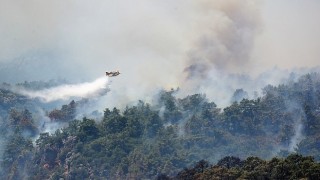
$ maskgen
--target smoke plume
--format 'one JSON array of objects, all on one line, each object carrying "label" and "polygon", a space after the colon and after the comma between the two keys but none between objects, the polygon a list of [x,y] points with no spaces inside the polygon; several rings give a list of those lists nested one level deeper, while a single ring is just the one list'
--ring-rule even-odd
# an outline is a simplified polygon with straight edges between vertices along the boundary
[{"label": "smoke plume", "polygon": [[44,102],[50,102],[58,100],[68,100],[71,98],[92,98],[105,95],[109,90],[108,85],[108,77],[102,77],[90,82],[83,83],[77,84],[71,84],[63,85],[47,89],[39,90],[40,91],[35,91],[24,89],[15,89],[14,91],[22,95],[24,95],[30,98],[36,98]]},{"label": "smoke plume", "polygon": [[241,1],[226,1],[216,0],[214,1],[202,1],[202,10],[204,14],[204,17],[211,19],[210,20],[203,35],[199,39],[195,46],[191,51],[189,55],[189,66],[184,70],[188,73],[188,77],[197,78],[198,75],[201,79],[213,68],[220,70],[222,72],[226,71],[229,72],[242,69],[242,72],[249,62],[254,40],[255,39],[260,22],[258,7],[255,2],[249,0]]},{"label": "smoke plume", "polygon": [[[44,80],[62,78],[74,82],[85,82],[98,76],[107,69],[119,69],[123,74],[117,78],[113,85],[117,92],[111,92],[108,103],[102,106],[111,106],[128,103],[139,99],[146,100],[159,89],[164,88],[168,89],[179,87],[187,94],[198,93],[209,93],[207,97],[216,102],[224,100],[237,89],[242,88],[246,91],[251,91],[247,87],[252,87],[256,90],[265,85],[257,86],[253,80],[251,85],[246,80],[245,88],[238,80],[238,74],[245,79],[256,77],[274,67],[285,69],[308,67],[319,65],[319,30],[320,24],[315,17],[319,17],[320,13],[319,9],[320,3],[316,0],[301,1],[251,0],[173,0],[157,0],[153,1],[143,0],[136,2],[126,0],[110,1],[82,1],[71,0],[67,2],[62,0],[50,1],[18,1],[2,0],[0,8],[0,81],[13,82]],[[262,79],[263,82],[274,82],[274,79]]]}]

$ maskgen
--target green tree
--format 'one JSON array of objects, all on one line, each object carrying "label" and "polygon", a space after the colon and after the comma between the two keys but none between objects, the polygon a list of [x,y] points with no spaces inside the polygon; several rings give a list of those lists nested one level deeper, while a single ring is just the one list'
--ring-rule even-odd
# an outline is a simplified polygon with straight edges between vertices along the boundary
[{"label": "green tree", "polygon": [[96,125],[95,121],[91,119],[83,118],[83,119],[79,126],[79,133],[78,135],[81,141],[85,142],[88,141],[95,139],[99,137],[99,130],[97,126]]}]

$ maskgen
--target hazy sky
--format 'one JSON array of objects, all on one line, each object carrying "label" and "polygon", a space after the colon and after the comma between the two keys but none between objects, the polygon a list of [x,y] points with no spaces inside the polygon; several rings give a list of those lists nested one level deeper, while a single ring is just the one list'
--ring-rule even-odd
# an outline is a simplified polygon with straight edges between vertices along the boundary
[{"label": "hazy sky", "polygon": [[282,68],[305,67],[320,66],[320,21],[318,20],[320,16],[320,0],[307,0],[303,1],[299,0],[265,0],[261,7],[262,22],[263,24],[261,34],[256,39],[256,44],[254,54],[252,58],[258,66],[265,67],[277,66]]},{"label": "hazy sky", "polygon": [[126,92],[119,95],[124,99],[137,95],[144,96],[150,88],[172,87],[183,86],[187,77],[195,76],[194,82],[190,83],[191,87],[200,85],[196,83],[205,79],[206,84],[214,75],[216,81],[220,79],[219,75],[232,72],[258,74],[276,66],[285,69],[297,67],[310,67],[319,65],[320,48],[320,0],[184,0],[139,0],[135,1],[125,0],[67,0],[54,0],[50,1],[34,0],[1,0],[0,8],[0,81],[44,80],[56,78],[64,78],[75,82],[90,81],[104,75],[105,70],[119,70],[124,74],[113,80],[112,86],[119,91],[112,93]]}]

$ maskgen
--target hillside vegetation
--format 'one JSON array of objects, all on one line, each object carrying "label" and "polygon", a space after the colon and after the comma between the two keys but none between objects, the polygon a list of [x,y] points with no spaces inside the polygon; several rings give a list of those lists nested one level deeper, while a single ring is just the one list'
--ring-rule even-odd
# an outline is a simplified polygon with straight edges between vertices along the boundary
[{"label": "hillside vegetation", "polygon": [[244,160],[240,160],[238,157],[228,156],[222,159],[215,165],[211,165],[206,161],[203,160],[198,162],[195,166],[191,168],[187,168],[179,172],[176,176],[172,177],[167,176],[163,174],[157,177],[158,180],[196,180],[219,179],[226,179],[230,180],[243,179],[265,179],[263,180],[272,179],[308,179],[315,180],[320,178],[320,164],[315,162],[313,158],[309,156],[305,157],[297,154],[293,154],[285,158],[273,158],[268,161],[263,160],[257,157],[249,157]]},{"label": "hillside vegetation", "polygon": [[[77,110],[84,101],[73,101],[58,108],[48,110],[40,116],[37,109],[43,105],[35,100],[31,100],[12,92],[5,88],[0,89],[1,135],[1,177],[8,179],[125,179],[163,178],[190,179],[224,178],[273,179],[320,178],[320,167],[318,163],[320,156],[320,75],[316,73],[304,75],[296,81],[292,81],[276,86],[266,86],[263,90],[263,95],[254,99],[248,99],[246,92],[240,89],[236,91],[233,97],[234,102],[229,106],[222,109],[207,99],[205,94],[195,94],[182,98],[175,98],[176,90],[159,92],[157,103],[150,104],[140,101],[133,106],[129,106],[122,110],[116,108],[104,110],[103,117],[95,119],[87,118],[75,119]],[[53,124],[68,124],[51,134],[43,130],[44,124],[39,123],[43,117],[50,119]],[[218,163],[214,166],[208,164]],[[184,169],[191,166],[195,168]]]}]

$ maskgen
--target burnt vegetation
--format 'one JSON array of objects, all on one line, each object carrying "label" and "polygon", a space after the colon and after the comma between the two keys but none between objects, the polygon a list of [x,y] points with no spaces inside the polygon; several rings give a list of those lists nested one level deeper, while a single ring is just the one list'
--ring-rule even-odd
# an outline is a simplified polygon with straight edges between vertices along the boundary
[{"label": "burnt vegetation", "polygon": [[[237,90],[233,97],[233,103],[221,110],[214,102],[210,102],[204,94],[195,94],[182,98],[175,98],[176,90],[159,92],[157,103],[151,104],[140,101],[133,106],[129,106],[121,110],[117,108],[105,109],[101,118],[97,119],[84,118],[75,120],[79,102],[72,101],[68,104],[52,108],[48,105],[43,116],[39,117],[37,108],[42,107],[41,103],[36,100],[31,100],[10,91],[6,88],[0,89],[0,129],[2,134],[1,141],[1,177],[8,179],[138,179],[265,179],[296,179],[303,178],[320,179],[320,130],[320,75],[315,73],[302,76],[298,80],[275,86],[269,85],[263,89],[263,95],[255,99],[247,99],[247,93],[242,89]],[[45,117],[55,123],[63,123],[68,124],[51,133],[44,131],[40,122]],[[40,84],[24,82],[24,86],[34,89],[33,84]]]}]

